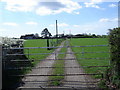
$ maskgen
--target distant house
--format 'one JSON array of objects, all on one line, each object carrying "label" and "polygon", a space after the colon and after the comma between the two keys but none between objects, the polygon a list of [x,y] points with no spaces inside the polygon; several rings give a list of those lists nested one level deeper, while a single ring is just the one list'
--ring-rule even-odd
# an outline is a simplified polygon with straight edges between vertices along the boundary
[{"label": "distant house", "polygon": [[33,34],[25,34],[27,35],[23,35],[19,38],[22,39],[36,39],[35,35]]}]

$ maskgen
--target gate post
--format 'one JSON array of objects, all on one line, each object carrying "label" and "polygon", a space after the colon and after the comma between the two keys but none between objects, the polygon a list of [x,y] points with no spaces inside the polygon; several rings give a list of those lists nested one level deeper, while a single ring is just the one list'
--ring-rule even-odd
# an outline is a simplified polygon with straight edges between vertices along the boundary
[{"label": "gate post", "polygon": [[2,90],[2,44],[0,44],[0,90]]}]

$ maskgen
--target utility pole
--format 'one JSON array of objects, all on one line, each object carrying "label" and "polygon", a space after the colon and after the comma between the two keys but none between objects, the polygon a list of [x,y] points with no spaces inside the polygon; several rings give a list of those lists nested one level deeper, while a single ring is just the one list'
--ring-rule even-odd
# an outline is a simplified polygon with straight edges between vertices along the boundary
[{"label": "utility pole", "polygon": [[[118,13],[118,22],[118,27],[120,27],[120,13]],[[120,11],[120,0],[118,3],[118,12]]]},{"label": "utility pole", "polygon": [[56,33],[57,45],[58,43],[58,30],[57,23],[57,19],[56,22]]},{"label": "utility pole", "polygon": [[[0,76],[0,90],[2,90],[2,58],[4,50],[3,52],[2,49],[2,44],[0,42],[0,73],[1,71]],[[6,49],[5,48],[5,50],[6,50]],[[5,62],[5,61],[4,60],[4,62]],[[4,69],[5,69],[5,68],[4,67]]]},{"label": "utility pole", "polygon": [[71,30],[69,30],[70,39],[70,41],[72,37],[71,33]]}]

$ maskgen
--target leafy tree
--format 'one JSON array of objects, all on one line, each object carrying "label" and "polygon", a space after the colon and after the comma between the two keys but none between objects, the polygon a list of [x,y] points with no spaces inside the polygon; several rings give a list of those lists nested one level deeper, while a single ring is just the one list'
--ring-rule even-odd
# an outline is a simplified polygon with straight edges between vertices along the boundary
[{"label": "leafy tree", "polygon": [[[50,47],[49,43],[49,39],[52,35],[51,34],[46,27],[41,33],[41,35],[43,38],[47,38],[47,47]],[[46,48],[49,50],[50,50],[50,48]]]},{"label": "leafy tree", "polygon": [[44,38],[47,38],[51,36],[52,36],[50,32],[49,32],[47,28],[46,28],[41,32],[41,36]]},{"label": "leafy tree", "polygon": [[36,38],[39,38],[39,34],[37,32],[35,35]]}]

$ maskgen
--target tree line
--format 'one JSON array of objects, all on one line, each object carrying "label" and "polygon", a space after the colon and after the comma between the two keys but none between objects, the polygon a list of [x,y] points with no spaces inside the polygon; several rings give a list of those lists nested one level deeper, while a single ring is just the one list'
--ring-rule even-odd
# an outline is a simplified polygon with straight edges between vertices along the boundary
[{"label": "tree line", "polygon": [[87,33],[72,35],[74,34],[65,34],[67,35],[64,34],[52,35],[47,28],[43,29],[43,31],[41,33],[41,38],[38,33],[34,34],[26,34],[25,36],[21,36],[20,39],[45,39],[50,38],[48,39],[53,38],[53,39],[56,38],[105,38],[109,36],[107,35],[103,35],[89,34],[85,34]]}]

